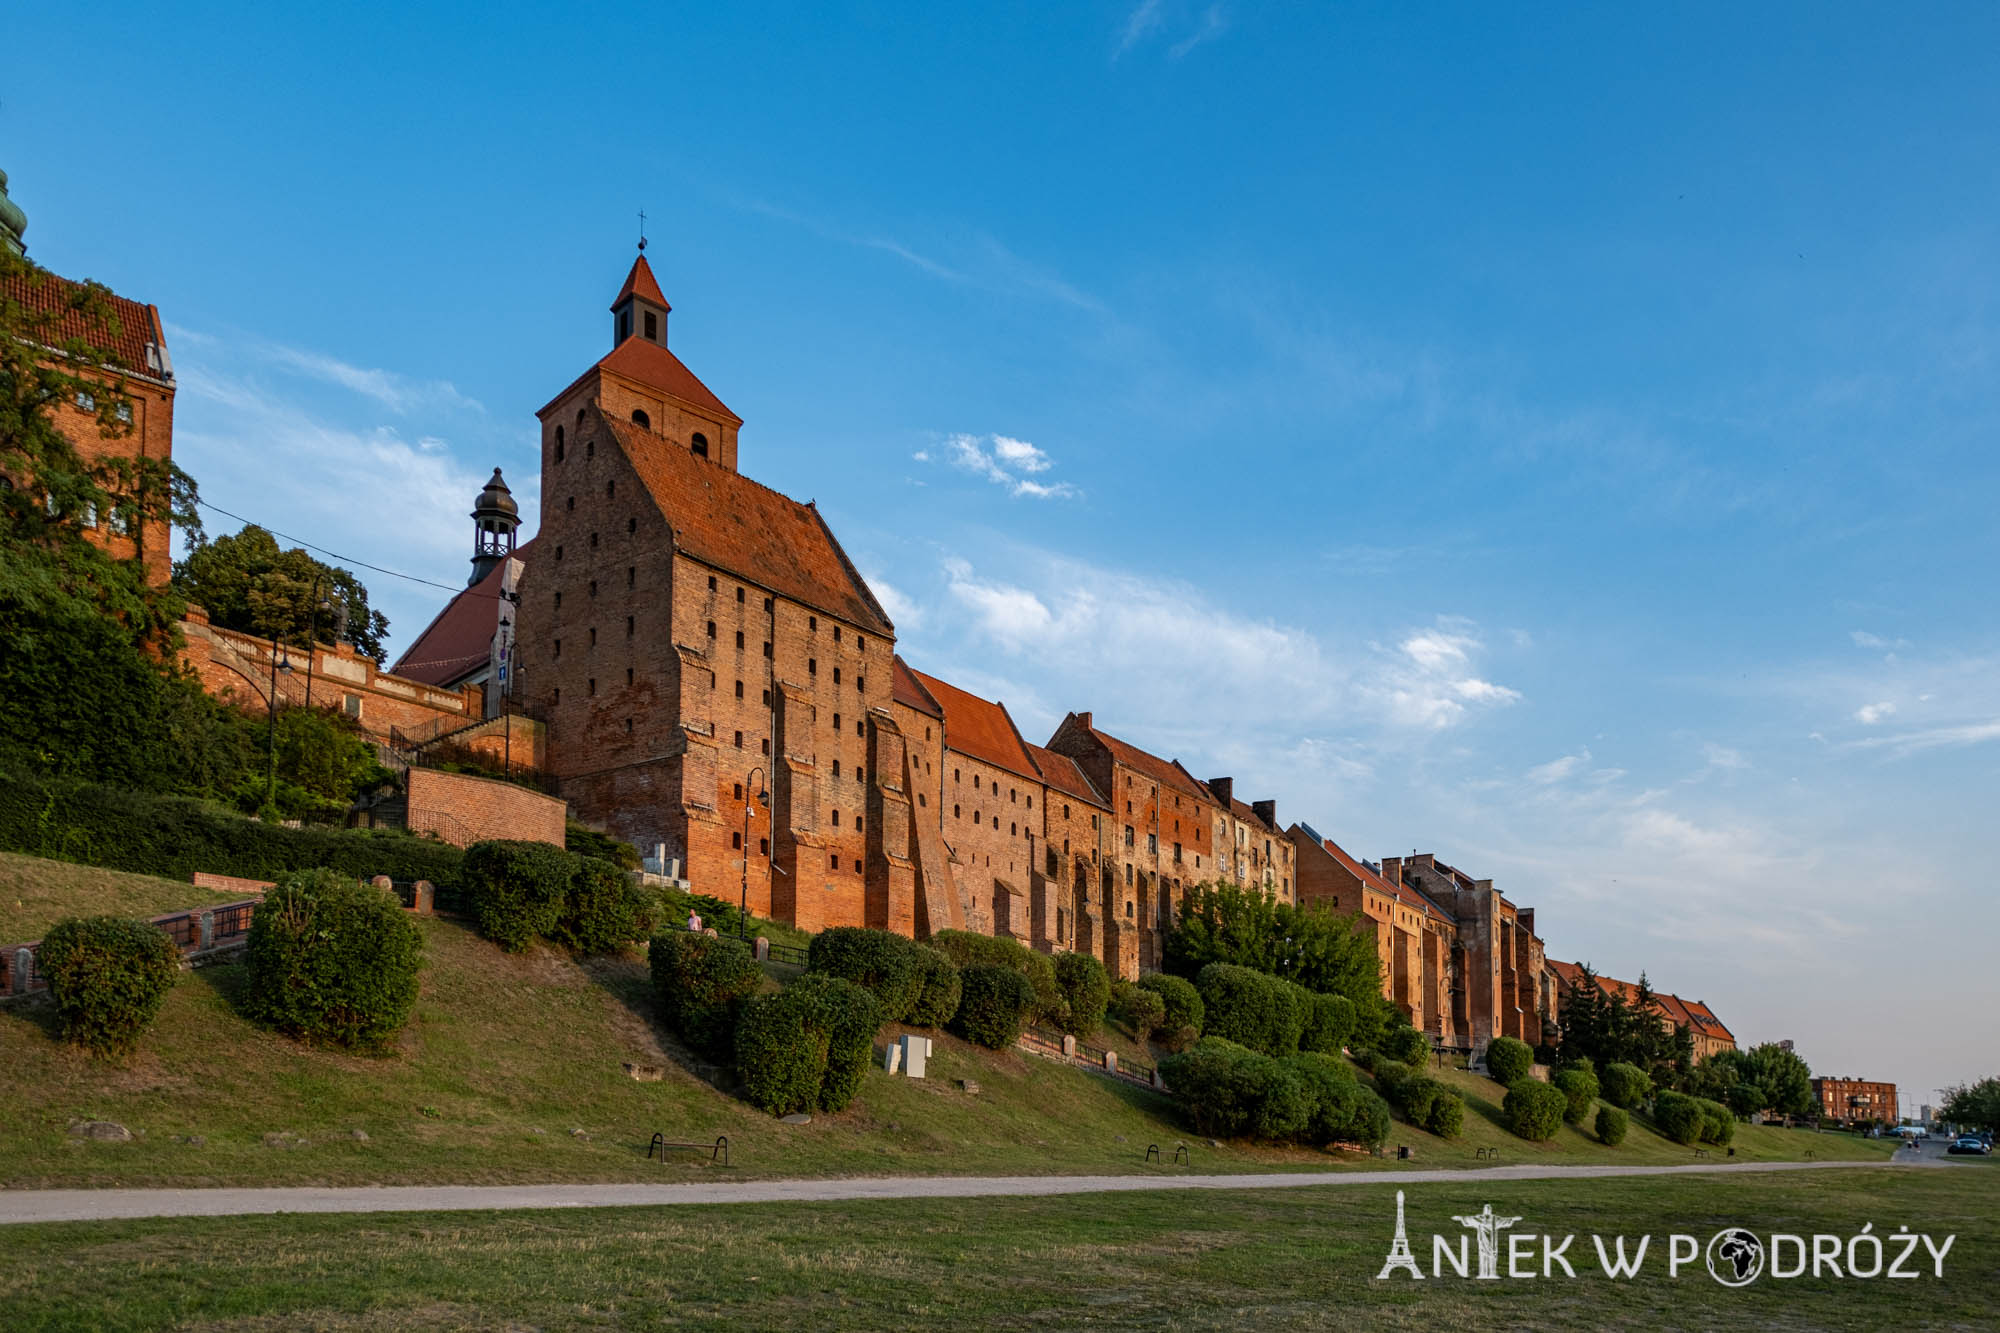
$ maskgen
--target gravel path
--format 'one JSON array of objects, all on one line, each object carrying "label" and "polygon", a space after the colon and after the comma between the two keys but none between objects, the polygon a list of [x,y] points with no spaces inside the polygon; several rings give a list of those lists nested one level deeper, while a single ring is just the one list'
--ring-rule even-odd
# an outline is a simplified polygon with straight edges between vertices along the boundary
[{"label": "gravel path", "polygon": [[1151,1190],[1263,1189],[1496,1180],[1530,1180],[1836,1169],[1885,1165],[1865,1162],[1784,1162],[1656,1166],[1506,1166],[1493,1168],[1213,1175],[1110,1176],[894,1177],[655,1184],[562,1184],[507,1186],[437,1186],[156,1189],[0,1190],[0,1224],[288,1213],[367,1213],[811,1202],[882,1199],[1041,1196]]}]

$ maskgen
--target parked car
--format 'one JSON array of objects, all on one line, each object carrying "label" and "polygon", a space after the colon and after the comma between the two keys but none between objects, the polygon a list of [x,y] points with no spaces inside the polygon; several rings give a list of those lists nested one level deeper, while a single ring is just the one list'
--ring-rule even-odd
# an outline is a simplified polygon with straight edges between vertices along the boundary
[{"label": "parked car", "polygon": [[1948,1153],[1955,1155],[1990,1155],[1992,1149],[1988,1142],[1977,1136],[1967,1135],[1956,1139],[1948,1148]]}]

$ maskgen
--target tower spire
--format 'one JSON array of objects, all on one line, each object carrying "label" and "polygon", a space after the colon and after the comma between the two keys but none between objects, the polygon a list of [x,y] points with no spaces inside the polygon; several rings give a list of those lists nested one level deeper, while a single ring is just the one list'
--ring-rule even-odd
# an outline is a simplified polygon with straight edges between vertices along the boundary
[{"label": "tower spire", "polygon": [[494,568],[513,554],[519,521],[518,508],[502,476],[501,469],[496,467],[492,477],[476,499],[472,516],[475,521],[475,551],[472,560],[473,570],[467,586],[475,586]]},{"label": "tower spire", "polygon": [[667,346],[667,317],[671,308],[661,291],[643,251],[645,242],[642,234],[638,253],[611,308],[614,318],[614,348],[635,336],[663,347]]}]

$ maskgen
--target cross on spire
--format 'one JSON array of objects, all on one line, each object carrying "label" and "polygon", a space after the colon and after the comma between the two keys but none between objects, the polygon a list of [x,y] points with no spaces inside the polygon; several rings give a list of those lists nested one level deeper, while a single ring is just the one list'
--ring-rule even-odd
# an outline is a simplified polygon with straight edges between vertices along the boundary
[{"label": "cross on spire", "polygon": [[639,233],[638,248],[642,253],[646,247],[645,224],[648,217],[642,208],[638,213],[639,225]]}]

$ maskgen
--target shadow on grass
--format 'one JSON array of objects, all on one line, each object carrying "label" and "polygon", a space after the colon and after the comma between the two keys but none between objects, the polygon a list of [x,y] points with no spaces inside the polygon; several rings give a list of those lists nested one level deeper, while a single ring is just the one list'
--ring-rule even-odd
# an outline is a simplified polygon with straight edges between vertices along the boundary
[{"label": "shadow on grass", "polygon": [[683,1072],[717,1092],[735,1099],[740,1095],[740,1085],[732,1066],[712,1063],[688,1047],[666,1021],[658,1006],[646,961],[632,952],[579,959],[579,966],[592,983],[609,995],[649,1032],[658,1048]]}]

